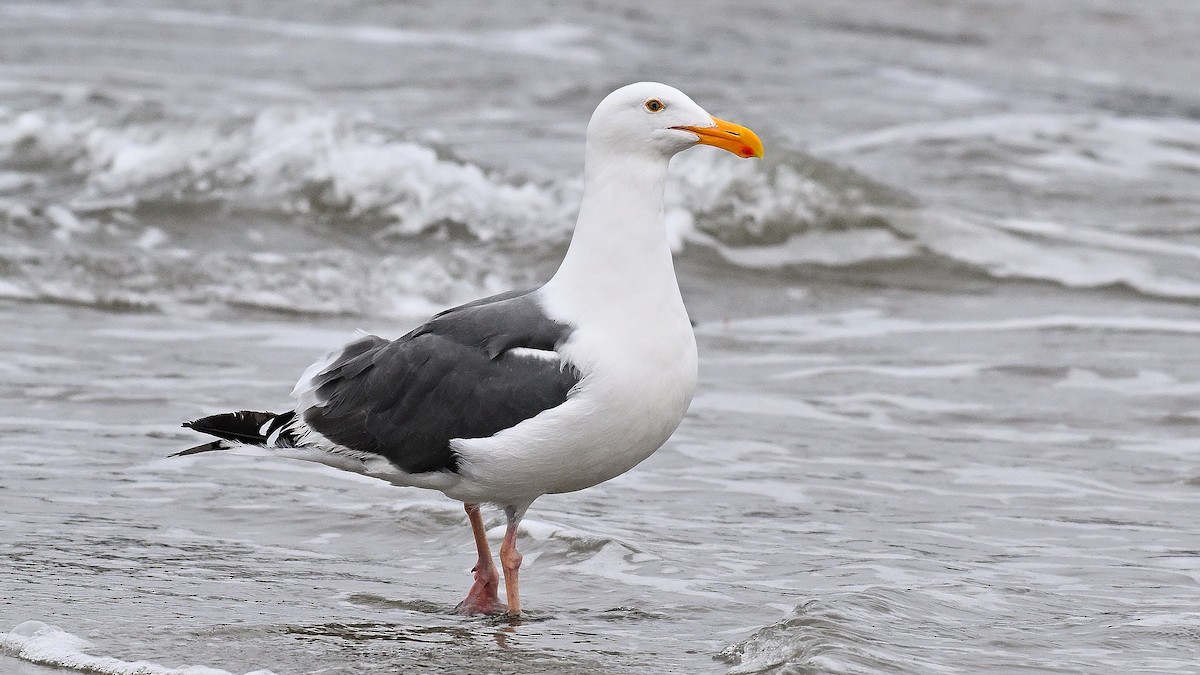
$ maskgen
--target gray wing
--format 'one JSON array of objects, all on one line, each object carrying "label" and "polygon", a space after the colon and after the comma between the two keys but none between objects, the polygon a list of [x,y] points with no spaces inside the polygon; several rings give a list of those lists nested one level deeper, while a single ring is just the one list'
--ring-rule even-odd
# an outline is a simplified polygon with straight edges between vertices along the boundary
[{"label": "gray wing", "polygon": [[457,469],[457,458],[449,446],[450,439],[487,437],[563,403],[579,379],[575,371],[555,358],[542,358],[511,351],[520,347],[552,351],[570,335],[571,327],[547,318],[530,291],[500,294],[442,312],[409,334],[392,341],[369,335],[347,345],[339,356],[310,382],[317,404],[298,412],[308,427],[353,452],[382,455],[408,473],[416,473]]}]

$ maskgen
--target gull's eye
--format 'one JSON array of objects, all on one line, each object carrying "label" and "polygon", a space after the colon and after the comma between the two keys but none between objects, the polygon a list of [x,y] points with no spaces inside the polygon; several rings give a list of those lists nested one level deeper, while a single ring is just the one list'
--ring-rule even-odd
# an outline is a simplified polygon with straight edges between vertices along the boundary
[{"label": "gull's eye", "polygon": [[662,111],[666,106],[658,99],[653,99],[653,98],[646,101],[644,104],[646,110],[652,113],[656,113]]}]

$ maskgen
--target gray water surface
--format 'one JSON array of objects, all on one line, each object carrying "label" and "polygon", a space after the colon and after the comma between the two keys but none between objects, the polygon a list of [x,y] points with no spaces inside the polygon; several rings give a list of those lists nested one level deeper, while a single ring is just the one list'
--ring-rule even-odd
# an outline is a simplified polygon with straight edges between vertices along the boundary
[{"label": "gray water surface", "polygon": [[[1200,8],[1191,3],[977,1],[948,4],[903,0],[787,8],[771,2],[619,4],[587,9],[504,2],[485,9],[361,2],[286,3],[0,2],[0,570],[0,673],[444,673],[1199,672],[1200,652],[1200,240],[1200,90],[1192,73]],[[687,418],[666,447],[631,472],[584,492],[540,498],[522,525],[524,617],[518,622],[451,615],[470,583],[473,550],[462,506],[435,493],[399,488],[314,465],[220,454],[167,458],[196,441],[178,422],[231,408],[281,408],[299,372],[358,328],[395,337],[447,304],[544,279],[564,249],[576,207],[583,127],[594,104],[614,87],[645,78],[678,85],[714,114],[755,128],[769,152],[758,164],[699,148],[675,159],[667,209],[685,298],[697,324],[702,382]]]}]

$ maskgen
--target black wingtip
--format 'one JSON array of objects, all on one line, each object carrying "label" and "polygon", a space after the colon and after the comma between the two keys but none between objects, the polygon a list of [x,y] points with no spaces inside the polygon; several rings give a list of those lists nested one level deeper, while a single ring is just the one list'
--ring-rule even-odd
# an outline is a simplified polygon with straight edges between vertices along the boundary
[{"label": "black wingtip", "polygon": [[[224,450],[230,448],[222,441],[218,440],[192,447],[170,455],[167,457],[176,457],[212,451]],[[188,423],[184,423],[183,426],[188,426]]]}]

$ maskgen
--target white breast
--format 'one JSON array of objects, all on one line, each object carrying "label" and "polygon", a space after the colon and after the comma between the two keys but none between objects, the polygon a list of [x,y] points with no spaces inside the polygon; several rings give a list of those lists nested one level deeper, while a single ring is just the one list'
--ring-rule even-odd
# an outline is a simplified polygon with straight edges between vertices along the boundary
[{"label": "white breast", "polygon": [[[458,439],[452,444],[460,456],[459,471],[463,479],[449,495],[457,499],[499,501],[535,498],[541,494],[567,492],[586,488],[622,474],[655,452],[677,428],[691,400],[697,379],[697,353],[691,326],[681,301],[665,302],[650,301],[625,306],[622,316],[606,316],[594,311],[571,322],[578,327],[559,351],[561,358],[581,372],[581,380],[566,402],[487,439]],[[554,298],[544,300],[550,311],[556,310]],[[573,301],[571,307],[587,307]]]}]

